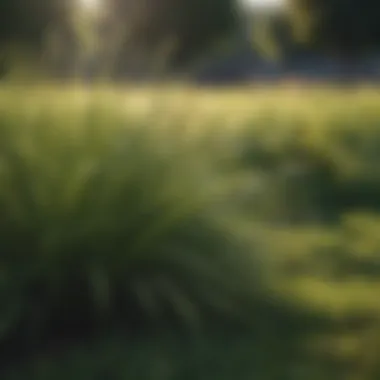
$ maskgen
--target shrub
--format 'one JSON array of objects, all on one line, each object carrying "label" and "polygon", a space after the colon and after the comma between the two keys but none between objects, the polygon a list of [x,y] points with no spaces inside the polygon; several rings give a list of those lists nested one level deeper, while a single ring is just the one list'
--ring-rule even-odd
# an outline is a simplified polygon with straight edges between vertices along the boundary
[{"label": "shrub", "polygon": [[378,144],[380,136],[379,124],[380,116],[376,114],[373,108],[368,104],[354,107],[345,115],[340,112],[337,106],[318,117],[313,118],[300,112],[296,112],[290,116],[282,118],[274,112],[271,117],[259,113],[246,127],[238,137],[237,154],[240,169],[261,180],[261,193],[256,192],[250,202],[256,213],[273,222],[290,223],[338,223],[342,214],[353,211],[378,211],[380,205],[378,195],[380,191],[380,184],[378,170]]}]

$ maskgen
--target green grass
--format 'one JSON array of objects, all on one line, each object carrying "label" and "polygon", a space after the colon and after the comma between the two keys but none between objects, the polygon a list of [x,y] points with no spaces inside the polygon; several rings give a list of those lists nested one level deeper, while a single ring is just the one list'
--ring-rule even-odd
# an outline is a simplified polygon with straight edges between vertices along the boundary
[{"label": "green grass", "polygon": [[103,379],[249,379],[259,377],[265,379],[376,379],[379,372],[376,349],[378,343],[380,272],[379,260],[380,202],[380,127],[379,94],[369,87],[350,92],[329,88],[232,89],[223,93],[182,88],[134,89],[63,87],[45,86],[27,88],[12,86],[0,88],[0,346],[1,353],[0,370],[7,368],[7,379]]}]

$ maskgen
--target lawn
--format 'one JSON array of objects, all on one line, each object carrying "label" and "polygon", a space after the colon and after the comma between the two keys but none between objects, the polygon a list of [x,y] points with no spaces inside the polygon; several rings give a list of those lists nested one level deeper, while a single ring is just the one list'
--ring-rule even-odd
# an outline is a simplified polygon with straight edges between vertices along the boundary
[{"label": "lawn", "polygon": [[327,379],[370,380],[380,377],[377,348],[380,343],[380,236],[380,92],[371,86],[354,89],[314,87],[293,83],[276,87],[207,89],[173,86],[150,88],[121,88],[98,85],[89,88],[79,85],[3,86],[0,90],[0,310],[0,372],[3,379],[166,379]]}]

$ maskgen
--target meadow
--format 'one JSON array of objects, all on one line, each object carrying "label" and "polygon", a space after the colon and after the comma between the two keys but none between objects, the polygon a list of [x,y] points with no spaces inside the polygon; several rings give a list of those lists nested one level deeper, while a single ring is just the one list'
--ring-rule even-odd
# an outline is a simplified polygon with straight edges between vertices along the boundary
[{"label": "meadow", "polygon": [[380,310],[380,94],[374,86],[341,89],[288,83],[278,86],[214,89],[187,88],[174,86],[151,88],[119,88],[102,85],[86,88],[82,85],[4,86],[0,87],[0,377],[5,380],[84,379],[139,379],[143,380],[228,379],[315,379],[370,380],[379,378]]}]

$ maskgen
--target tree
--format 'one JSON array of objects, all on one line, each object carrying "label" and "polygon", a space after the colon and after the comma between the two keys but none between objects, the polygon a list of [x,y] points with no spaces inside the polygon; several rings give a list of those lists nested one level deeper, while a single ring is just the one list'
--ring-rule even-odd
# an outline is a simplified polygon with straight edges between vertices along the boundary
[{"label": "tree", "polygon": [[1,0],[0,5],[0,46],[3,47],[11,43],[26,44],[39,47],[43,44],[45,34],[48,28],[52,23],[56,22],[61,18],[66,6],[69,1],[61,0]]},{"label": "tree", "polygon": [[72,3],[72,0],[0,0],[0,57],[5,73],[21,63],[24,66],[33,66],[38,62],[45,52],[47,39],[47,35],[55,29],[68,29],[67,18],[69,7]]},{"label": "tree", "polygon": [[76,0],[0,0],[0,58],[7,71],[11,71],[15,67],[30,67],[39,71],[42,67],[45,74],[53,73],[74,71],[68,68],[72,61],[76,59],[73,55],[79,48],[75,29],[71,17],[77,4]]},{"label": "tree", "polygon": [[380,13],[380,2],[376,0],[288,0],[288,14],[292,25],[295,38],[300,41],[314,48],[334,54],[346,60],[350,60],[361,54],[380,48],[380,25],[379,21]]},{"label": "tree", "polygon": [[159,59],[166,68],[175,69],[183,67],[204,52],[215,42],[222,39],[237,30],[239,23],[235,1],[231,0],[108,0],[110,13],[109,18],[113,25],[119,25],[118,34],[120,54],[118,59],[122,66],[137,57],[137,66],[141,67],[141,62],[151,62]]},{"label": "tree", "polygon": [[252,39],[255,49],[262,55],[273,60],[283,63],[293,56],[295,54],[296,46],[295,42],[291,36],[290,26],[285,16],[281,13],[272,13],[260,15],[252,20],[253,29],[252,32]]}]

